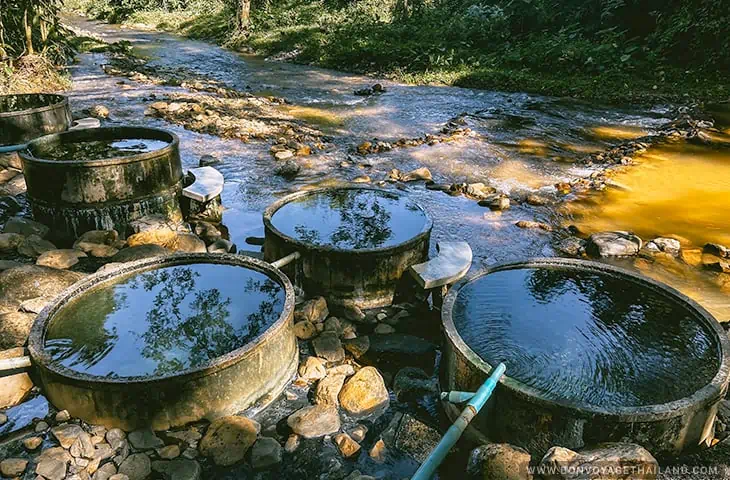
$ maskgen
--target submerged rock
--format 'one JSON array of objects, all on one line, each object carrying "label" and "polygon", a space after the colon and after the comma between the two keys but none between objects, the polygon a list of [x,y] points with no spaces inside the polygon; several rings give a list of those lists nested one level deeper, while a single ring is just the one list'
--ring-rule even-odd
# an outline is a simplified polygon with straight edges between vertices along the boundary
[{"label": "submerged rock", "polygon": [[345,384],[339,394],[339,398],[340,404],[344,410],[353,415],[361,416],[369,414],[373,412],[387,407],[389,403],[389,394],[382,377],[376,368],[372,367],[366,367],[361,369],[352,377]]},{"label": "submerged rock", "polygon": [[251,461],[252,467],[256,470],[262,470],[270,468],[282,462],[282,449],[280,444],[275,439],[268,437],[261,438],[253,445],[251,453]]},{"label": "submerged rock", "polygon": [[261,428],[258,423],[245,417],[237,416],[229,416],[219,418],[213,421],[199,444],[200,453],[207,457],[211,457],[214,463],[219,466],[230,466],[242,460],[249,449],[254,443]]},{"label": "submerged rock", "polygon": [[621,231],[613,231],[609,232],[604,232],[596,233],[590,236],[586,245],[586,251],[589,255],[599,257],[613,257],[632,256],[637,254],[642,246],[642,240],[637,236],[629,232]]},{"label": "submerged rock", "polygon": [[508,480],[529,480],[533,478],[529,470],[531,459],[530,454],[522,448],[506,444],[485,444],[471,451],[467,468],[467,472],[473,479]]}]

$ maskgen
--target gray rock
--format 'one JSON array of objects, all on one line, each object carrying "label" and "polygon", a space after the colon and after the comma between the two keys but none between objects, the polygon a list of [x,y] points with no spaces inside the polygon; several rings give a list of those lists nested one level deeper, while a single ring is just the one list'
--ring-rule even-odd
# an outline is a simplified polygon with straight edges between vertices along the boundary
[{"label": "gray rock", "polygon": [[529,469],[531,458],[530,454],[522,448],[506,444],[487,444],[474,449],[471,453],[466,471],[472,479],[509,480],[529,480],[533,478]]},{"label": "gray rock", "polygon": [[109,462],[99,467],[92,477],[92,480],[107,480],[117,473],[117,468],[113,463]]},{"label": "gray rock", "polygon": [[166,444],[158,437],[155,434],[151,429],[141,429],[128,433],[128,442],[137,450],[150,450],[162,447]]},{"label": "gray rock", "polygon": [[703,248],[703,253],[707,253],[713,255],[723,258],[730,258],[730,249],[722,245],[713,243],[706,243]]},{"label": "gray rock", "polygon": [[681,244],[678,240],[671,238],[659,237],[652,240],[645,245],[644,248],[655,248],[659,251],[667,253],[676,257],[680,255],[681,248]]},{"label": "gray rock", "polygon": [[237,249],[236,245],[232,242],[226,239],[220,238],[210,244],[207,248],[208,253],[236,253]]},{"label": "gray rock", "polygon": [[252,467],[256,470],[261,470],[268,469],[282,462],[282,449],[280,444],[274,438],[264,437],[256,441],[252,448],[251,455],[251,461]]},{"label": "gray rock", "polygon": [[292,430],[297,434],[305,438],[315,438],[334,433],[340,430],[340,418],[336,407],[326,405],[317,405],[313,406],[307,406],[295,412],[287,418],[287,423]]},{"label": "gray rock", "polygon": [[46,225],[23,217],[11,217],[6,223],[3,229],[3,233],[17,233],[26,237],[31,235],[35,235],[42,238],[46,237],[50,230]]},{"label": "gray rock", "polygon": [[110,258],[111,262],[120,263],[129,262],[142,259],[168,255],[172,253],[172,251],[166,248],[157,245],[150,244],[146,245],[142,245],[120,249],[118,253]]},{"label": "gray rock", "polygon": [[86,432],[82,432],[76,439],[69,449],[69,453],[73,456],[77,458],[93,459],[96,452],[95,447],[91,440],[91,437]]},{"label": "gray rock", "polygon": [[614,231],[612,232],[602,232],[594,234],[590,236],[586,245],[586,251],[589,255],[597,257],[620,257],[637,255],[642,246],[642,241],[639,237],[628,232],[620,231]]},{"label": "gray rock", "polygon": [[118,472],[120,474],[127,475],[130,480],[145,480],[151,473],[151,462],[148,456],[143,453],[137,453],[128,456],[119,467]]},{"label": "gray rock", "polygon": [[52,243],[36,235],[30,235],[24,239],[24,240],[17,248],[18,253],[21,255],[32,258],[37,258],[44,253],[52,250],[56,250],[56,246]]},{"label": "gray rock", "polygon": [[31,314],[18,312],[12,312],[10,313],[0,314],[0,350],[4,350],[24,346],[27,341],[29,333],[36,316],[35,314]]},{"label": "gray rock", "polygon": [[202,469],[198,462],[194,460],[184,459],[176,459],[168,461],[157,461],[152,463],[152,469],[162,475],[165,480],[200,480],[202,477]]},{"label": "gray rock", "polygon": [[117,428],[113,428],[108,430],[105,436],[107,442],[114,451],[121,449],[126,442],[126,434],[121,429]]},{"label": "gray rock", "polygon": [[340,340],[337,334],[333,332],[324,332],[312,341],[313,347],[317,356],[331,362],[339,362],[345,360],[345,354]]},{"label": "gray rock", "polygon": [[62,480],[65,478],[67,471],[67,463],[53,458],[45,458],[47,459],[40,460],[36,467],[35,472],[39,475],[48,480]]},{"label": "gray rock", "polygon": [[586,242],[578,237],[568,237],[561,240],[555,247],[558,252],[565,255],[573,257],[580,257],[585,251],[585,246]]},{"label": "gray rock", "polygon": [[26,265],[3,271],[0,275],[0,289],[4,299],[10,299],[21,301],[43,296],[56,296],[69,286],[81,279],[83,274],[34,265]]},{"label": "gray rock", "polygon": [[294,160],[288,159],[281,164],[276,167],[274,171],[275,175],[281,176],[285,178],[290,180],[296,177],[299,172],[301,168],[299,164]]}]

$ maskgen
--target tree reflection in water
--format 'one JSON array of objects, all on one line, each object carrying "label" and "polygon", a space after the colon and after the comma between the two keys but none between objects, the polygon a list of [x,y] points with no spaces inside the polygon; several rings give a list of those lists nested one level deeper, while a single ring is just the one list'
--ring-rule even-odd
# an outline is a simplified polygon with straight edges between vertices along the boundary
[{"label": "tree reflection in water", "polygon": [[490,273],[465,286],[459,293],[454,310],[454,321],[465,342],[488,362],[505,361],[512,377],[534,387],[555,398],[580,401],[603,406],[638,406],[675,400],[696,391],[711,379],[718,367],[714,342],[694,315],[677,302],[628,279],[593,272],[552,268],[523,268]]},{"label": "tree reflection in water", "polygon": [[303,241],[318,245],[327,245],[339,248],[354,249],[378,248],[397,244],[418,234],[425,224],[425,214],[414,204],[408,200],[387,192],[372,190],[350,189],[333,189],[323,192],[304,196],[283,206],[274,214],[273,223],[282,232]]},{"label": "tree reflection in water", "polygon": [[[205,264],[193,264],[147,271],[129,278],[113,286],[94,293],[92,302],[81,299],[81,303],[104,305],[88,317],[89,309],[74,311],[62,318],[63,327],[50,329],[46,346],[57,361],[70,367],[115,376],[168,374],[199,365],[241,347],[260,334],[277,319],[283,307],[284,295],[282,288],[265,274],[239,267]],[[121,357],[126,357],[124,366],[113,364]],[[69,318],[83,321],[83,328],[75,321]]]}]

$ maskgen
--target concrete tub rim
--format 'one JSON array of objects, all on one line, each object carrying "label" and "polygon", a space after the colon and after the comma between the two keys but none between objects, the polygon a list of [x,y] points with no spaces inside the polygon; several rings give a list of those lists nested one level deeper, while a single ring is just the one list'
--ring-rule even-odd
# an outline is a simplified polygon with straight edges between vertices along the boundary
[{"label": "concrete tub rim", "polygon": [[[91,129],[68,130],[63,132],[41,136],[29,142],[27,150],[18,152],[23,161],[43,165],[57,166],[63,168],[75,167],[79,168],[102,167],[135,163],[155,159],[163,155],[179,152],[179,137],[173,132],[159,128],[132,126],[116,126],[112,127],[102,127]],[[121,157],[113,157],[97,160],[78,160],[58,161],[29,155],[27,151],[32,151],[38,145],[66,137],[84,137],[89,135],[93,136],[88,140],[110,138],[122,139],[127,138],[139,138],[164,141],[169,142],[165,147],[147,152]]]},{"label": "concrete tub rim", "polygon": [[29,93],[25,94],[15,94],[1,95],[0,97],[21,96],[32,96],[45,95],[51,97],[55,97],[58,101],[39,107],[22,110],[5,112],[0,111],[0,118],[10,118],[15,116],[28,115],[39,113],[63,107],[68,107],[69,102],[67,97],[56,93]]},{"label": "concrete tub rim", "polygon": [[263,222],[266,230],[270,230],[274,234],[288,243],[295,245],[297,250],[301,253],[312,251],[320,253],[332,253],[361,255],[366,254],[393,254],[413,246],[424,240],[429,236],[433,226],[433,222],[427,211],[418,203],[413,201],[414,205],[424,214],[425,220],[420,232],[412,237],[400,243],[386,247],[362,249],[339,248],[327,245],[317,245],[297,239],[283,233],[273,225],[272,219],[275,213],[286,204],[305,196],[321,194],[327,192],[339,190],[351,190],[374,191],[402,198],[406,197],[402,193],[370,186],[358,185],[342,185],[336,186],[319,188],[308,190],[304,190],[287,195],[275,201],[266,208],[263,214]]},{"label": "concrete tub rim", "polygon": [[[32,326],[28,341],[28,348],[34,367],[39,367],[84,386],[90,383],[102,388],[119,387],[131,384],[147,384],[151,385],[172,380],[191,380],[213,374],[245,360],[253,353],[255,348],[267,342],[285,328],[292,317],[295,304],[295,296],[292,284],[283,273],[266,262],[248,256],[229,254],[195,253],[181,253],[143,259],[126,263],[116,268],[87,276],[67,288],[39,313]],[[283,286],[285,293],[285,302],[278,319],[262,333],[237,349],[212,359],[200,365],[164,375],[149,375],[118,377],[113,378],[102,376],[86,374],[54,363],[44,348],[46,328],[53,315],[78,295],[128,275],[154,269],[196,263],[222,264],[253,269],[265,274]]]},{"label": "concrete tub rim", "polygon": [[626,276],[668,296],[694,311],[696,317],[707,329],[717,349],[719,364],[717,372],[710,382],[690,395],[670,402],[636,407],[617,407],[608,409],[585,403],[546,397],[542,391],[509,377],[509,367],[499,383],[519,396],[533,403],[549,408],[556,408],[571,411],[574,416],[583,418],[596,417],[609,418],[619,422],[638,422],[655,421],[682,416],[721,399],[725,393],[730,375],[730,341],[718,321],[704,308],[696,302],[670,286],[626,269],[588,260],[559,258],[534,258],[521,261],[502,263],[481,269],[458,282],[449,292],[443,303],[441,318],[446,340],[477,369],[484,373],[485,377],[490,374],[493,367],[476,354],[464,341],[455,326],[452,315],[454,304],[461,289],[469,283],[487,274],[505,270],[523,268],[552,267],[574,269],[587,269],[595,272]]}]

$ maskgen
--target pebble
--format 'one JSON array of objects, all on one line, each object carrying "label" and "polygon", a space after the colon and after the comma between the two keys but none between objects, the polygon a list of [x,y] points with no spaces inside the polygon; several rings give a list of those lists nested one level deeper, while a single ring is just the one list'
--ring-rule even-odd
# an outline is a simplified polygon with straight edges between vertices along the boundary
[{"label": "pebble", "polygon": [[25,459],[17,458],[10,458],[0,461],[0,473],[2,473],[2,476],[11,478],[18,477],[24,473],[26,469],[29,462]]},{"label": "pebble", "polygon": [[55,416],[55,421],[59,423],[66,422],[70,420],[71,418],[70,413],[66,410],[62,410],[58,412],[57,412]]},{"label": "pebble", "polygon": [[345,354],[340,339],[336,333],[329,331],[324,331],[316,338],[312,342],[314,350],[317,356],[331,362],[342,362],[345,358]]},{"label": "pebble", "polygon": [[300,439],[299,435],[295,434],[290,434],[284,446],[284,450],[289,453],[295,452],[298,447],[300,443]]},{"label": "pebble", "polygon": [[40,421],[36,424],[34,429],[35,433],[41,433],[46,431],[49,427],[48,423],[44,421]]},{"label": "pebble", "polygon": [[347,433],[340,433],[334,436],[334,441],[342,455],[347,458],[352,457],[360,451],[361,447],[358,443],[351,438]]},{"label": "pebble", "polygon": [[319,358],[310,355],[299,368],[299,375],[304,379],[308,381],[317,380],[323,378],[327,375],[326,369],[322,362]]},{"label": "pebble", "polygon": [[359,443],[363,441],[368,431],[368,427],[362,424],[358,424],[357,426],[352,429],[349,433],[353,440]]},{"label": "pebble", "polygon": [[148,456],[143,453],[136,453],[128,456],[119,467],[118,474],[126,475],[131,480],[145,480],[151,473],[151,462]]},{"label": "pebble", "polygon": [[385,444],[383,440],[379,439],[372,447],[369,452],[369,456],[377,463],[384,463],[386,458],[387,449]]},{"label": "pebble", "polygon": [[63,448],[69,449],[80,435],[85,432],[83,430],[80,426],[72,424],[63,424],[51,429],[52,434]]}]

